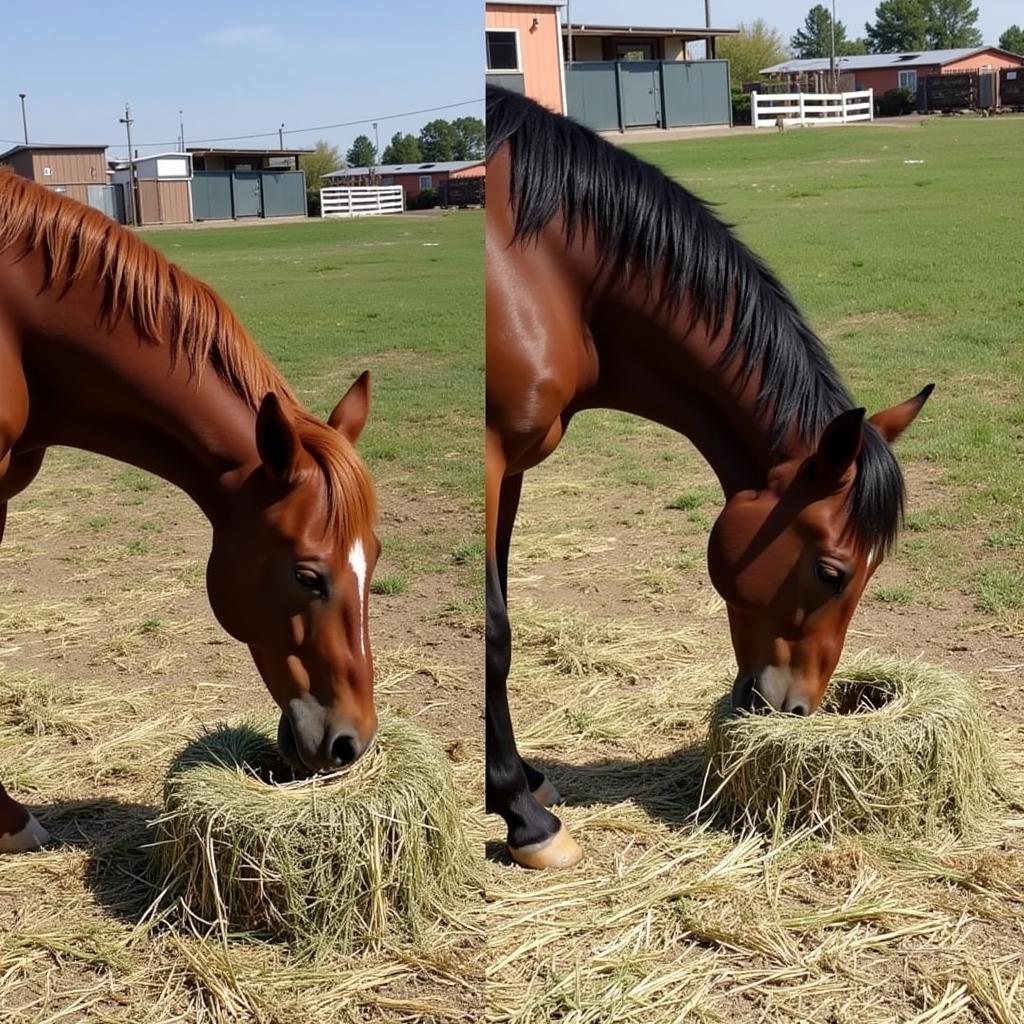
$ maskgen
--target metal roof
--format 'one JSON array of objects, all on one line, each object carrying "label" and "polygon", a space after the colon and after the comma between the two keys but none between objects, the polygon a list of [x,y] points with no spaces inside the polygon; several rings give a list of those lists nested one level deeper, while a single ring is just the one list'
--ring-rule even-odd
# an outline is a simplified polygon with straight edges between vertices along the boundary
[{"label": "metal roof", "polygon": [[687,36],[706,39],[710,36],[721,36],[738,35],[740,30],[736,28],[719,28],[697,27],[686,28],[633,26],[615,26],[574,23],[568,26],[563,25],[563,34],[567,34],[570,29],[573,36],[607,36],[626,35],[649,36]]},{"label": "metal roof", "polygon": [[[934,50],[910,50],[897,53],[844,56],[835,58],[839,70],[855,70],[906,68],[946,64],[991,51],[1013,57],[1018,56],[998,48],[982,46],[965,48]],[[761,70],[760,74],[770,74],[809,71],[824,71],[830,69],[830,58],[796,59],[785,61]]]},{"label": "metal roof", "polygon": [[0,155],[0,161],[19,152],[26,151],[41,151],[84,150],[104,151],[109,147],[105,144],[62,144],[39,143],[35,144],[18,144]]},{"label": "metal roof", "polygon": [[497,6],[508,7],[535,7],[539,6],[550,7],[567,7],[566,0],[486,0],[486,9]]},{"label": "metal roof", "polygon": [[371,174],[382,175],[390,175],[435,172],[451,172],[482,165],[485,160],[478,160],[460,161],[415,162],[375,166],[371,168],[367,166],[348,168],[328,173],[322,177],[330,178],[353,177],[367,176]]},{"label": "metal roof", "polygon": [[186,152],[193,155],[229,155],[254,156],[289,156],[309,154],[316,151],[312,148],[291,148],[281,149],[276,147],[270,148],[245,148],[223,147],[186,147]]}]

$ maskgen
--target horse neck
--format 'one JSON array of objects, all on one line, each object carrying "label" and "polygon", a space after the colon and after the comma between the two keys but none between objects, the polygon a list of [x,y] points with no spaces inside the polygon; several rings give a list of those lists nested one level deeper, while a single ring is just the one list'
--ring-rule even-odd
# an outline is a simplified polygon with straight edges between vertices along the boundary
[{"label": "horse neck", "polygon": [[255,412],[247,401],[209,365],[193,375],[184,357],[172,365],[169,346],[142,338],[127,314],[110,330],[101,312],[101,287],[83,280],[62,293],[56,289],[44,291],[33,307],[33,323],[29,324],[21,350],[30,387],[29,418],[23,448],[60,444],[92,451],[152,472],[187,492],[213,523],[229,512],[231,499],[259,460],[255,442]]},{"label": "horse neck", "polygon": [[775,444],[767,411],[756,399],[761,379],[758,371],[744,377],[738,365],[722,365],[721,356],[730,336],[730,318],[715,337],[706,324],[693,322],[689,300],[676,309],[655,303],[642,282],[627,283],[609,278],[610,282],[595,301],[590,322],[601,364],[600,404],[639,415],[684,435],[697,446],[715,473],[727,497],[739,491],[764,489],[777,466],[806,457],[807,449],[794,425],[779,444]]}]

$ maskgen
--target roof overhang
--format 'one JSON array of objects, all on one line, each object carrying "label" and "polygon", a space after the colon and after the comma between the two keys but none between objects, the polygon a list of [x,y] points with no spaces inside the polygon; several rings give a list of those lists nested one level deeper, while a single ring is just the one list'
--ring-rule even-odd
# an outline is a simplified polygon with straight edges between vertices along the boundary
[{"label": "roof overhang", "polygon": [[108,145],[84,144],[19,144],[0,154],[0,161],[21,152],[49,152],[72,151],[82,151],[105,152]]},{"label": "roof overhang", "polygon": [[736,28],[682,27],[656,26],[658,27],[624,25],[620,26],[598,25],[581,23],[579,24],[563,25],[563,33],[567,35],[570,30],[573,36],[590,36],[603,37],[622,36],[655,37],[684,37],[696,39],[705,39],[711,37],[738,35],[740,30]]},{"label": "roof overhang", "polygon": [[316,151],[311,148],[279,149],[280,148],[253,149],[203,147],[187,147],[186,153],[194,156],[217,155],[260,156],[293,156],[310,154]]}]

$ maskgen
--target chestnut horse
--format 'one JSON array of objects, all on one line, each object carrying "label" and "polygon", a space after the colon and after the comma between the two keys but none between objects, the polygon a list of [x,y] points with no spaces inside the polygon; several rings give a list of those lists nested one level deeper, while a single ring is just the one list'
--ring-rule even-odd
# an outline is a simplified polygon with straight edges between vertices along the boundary
[{"label": "chestnut horse", "polygon": [[[155,473],[187,492],[212,524],[212,550],[206,572],[211,609],[229,634],[249,646],[258,671],[282,712],[278,734],[282,751],[296,766],[317,771],[353,761],[371,744],[376,728],[367,611],[368,582],[379,552],[373,487],[354,446],[369,412],[369,378],[364,372],[324,424],[301,407],[282,378],[213,289],[189,276],[135,236],[99,213],[7,172],[0,172],[0,538],[9,501],[32,482],[50,445],[65,445],[96,452]],[[0,851],[34,848],[48,839],[43,826],[0,788]]]},{"label": "chestnut horse", "polygon": [[657,170],[584,128],[516,95],[492,87],[488,92],[486,516],[487,530],[487,807],[507,821],[509,850],[516,861],[530,867],[565,867],[577,862],[582,851],[548,808],[559,799],[549,781],[518,756],[506,697],[512,639],[507,612],[507,564],[524,472],[551,455],[576,412],[597,407],[626,411],[664,425],[690,438],[718,476],[726,502],[708,541],[710,579],[725,602],[738,669],[731,695],[735,708],[772,708],[803,716],[816,710],[840,655],[848,623],[868,580],[896,535],[903,511],[904,481],[889,444],[911,423],[932,389],[868,419],[853,403],[819,342],[781,284],[703,203]]}]

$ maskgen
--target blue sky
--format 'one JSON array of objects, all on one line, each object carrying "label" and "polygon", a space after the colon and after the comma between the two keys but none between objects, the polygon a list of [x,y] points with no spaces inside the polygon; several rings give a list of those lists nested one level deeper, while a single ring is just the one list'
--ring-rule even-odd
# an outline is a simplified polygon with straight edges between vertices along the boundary
[{"label": "blue sky", "polygon": [[[35,142],[110,143],[112,156],[125,153],[124,128],[118,122],[126,99],[132,106],[134,144],[143,151],[175,148],[179,108],[184,111],[186,141],[261,132],[273,134],[237,145],[277,145],[277,126],[284,121],[286,130],[351,121],[471,100],[476,102],[447,111],[379,122],[382,147],[396,130],[416,132],[431,117],[482,116],[482,0],[447,0],[434,4],[396,0],[384,4],[338,0],[317,4],[180,0],[174,3],[51,0],[6,4],[0,42],[0,140],[22,141],[19,92],[27,93],[29,136]],[[286,145],[311,145],[322,136],[346,149],[357,133],[374,134],[367,125],[285,135]]]},{"label": "blue sky", "polygon": [[[589,21],[599,24],[669,25],[684,27],[704,24],[704,0],[576,0],[570,0],[570,14],[573,22]],[[712,21],[715,27],[732,27],[740,21],[752,21],[760,16],[779,29],[787,41],[802,23],[808,11],[819,0],[776,0],[767,8],[737,0],[711,0]],[[1019,0],[974,0],[980,12],[978,26],[986,43],[996,44],[999,36],[1011,23],[1024,24],[1024,11]],[[836,18],[846,26],[849,37],[863,36],[865,22],[874,20],[874,12],[879,0],[836,0]],[[830,6],[831,0],[820,0]]]},{"label": "blue sky", "polygon": [[[483,0],[446,0],[430,4],[400,0],[383,3],[349,0],[294,6],[266,0],[239,2],[180,0],[173,4],[118,0],[6,4],[0,52],[0,147],[22,140],[18,92],[28,93],[29,130],[32,141],[109,143],[112,156],[124,153],[124,128],[117,122],[127,99],[132,105],[134,143],[143,151],[174,148],[181,108],[188,142],[263,132],[268,135],[238,145],[276,145],[278,124],[285,123],[287,145],[310,145],[322,136],[345,149],[367,125],[294,133],[294,129],[346,122],[467,101],[478,101],[449,110],[378,122],[382,145],[396,131],[415,131],[434,116],[481,115]],[[610,23],[701,24],[703,0],[571,0],[571,19]],[[1014,20],[1024,22],[1019,0],[984,0],[979,25],[990,43]],[[766,17],[789,38],[811,6],[810,0],[776,0]],[[712,21],[725,27],[756,17],[759,9],[739,0],[712,0]],[[838,16],[855,36],[872,15],[877,0],[837,0]]]}]

